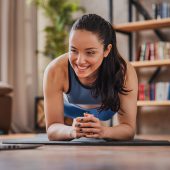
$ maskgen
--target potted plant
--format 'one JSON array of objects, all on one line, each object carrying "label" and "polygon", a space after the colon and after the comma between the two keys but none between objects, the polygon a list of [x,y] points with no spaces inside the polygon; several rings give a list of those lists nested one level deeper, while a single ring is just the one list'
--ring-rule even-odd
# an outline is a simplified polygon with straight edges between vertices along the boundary
[{"label": "potted plant", "polygon": [[43,52],[45,56],[49,57],[53,59],[66,52],[68,48],[68,38],[69,30],[74,21],[75,21],[72,16],[75,12],[79,11],[84,12],[84,8],[80,7],[76,1],[64,0],[30,0],[32,4],[33,2],[37,7],[42,9],[48,18],[50,22],[50,25],[46,26],[44,30],[46,33],[46,37],[45,48]]}]

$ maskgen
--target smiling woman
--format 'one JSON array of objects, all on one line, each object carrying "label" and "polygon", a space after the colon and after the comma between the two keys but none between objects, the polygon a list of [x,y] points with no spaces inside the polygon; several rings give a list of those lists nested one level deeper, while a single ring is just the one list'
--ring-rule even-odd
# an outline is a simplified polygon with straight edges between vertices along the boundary
[{"label": "smiling woman", "polygon": [[[46,69],[44,76],[43,88],[44,90],[44,105],[46,120],[47,133],[50,140],[66,140],[83,137],[92,138],[104,138],[120,140],[131,139],[135,134],[137,98],[137,76],[132,66],[121,57],[117,49],[116,36],[111,24],[96,14],[89,14],[83,16],[74,23],[70,32],[69,43],[69,52],[59,57],[51,62]],[[111,119],[114,114],[118,113],[119,125],[111,127],[107,127],[102,125],[101,121]],[[64,123],[64,115],[74,119],[73,126],[66,126]]]},{"label": "smiling woman", "polygon": [[[107,49],[108,50],[103,51],[103,44],[101,43],[96,35],[89,31],[83,30],[73,30],[72,32],[71,30],[69,45],[70,43],[69,55],[69,59],[72,66],[76,74],[81,82],[85,82],[82,84],[88,84],[94,82],[94,81],[96,77],[97,70],[101,64],[105,56],[106,58],[111,49],[111,45],[110,43]],[[77,39],[77,37],[82,37],[79,39]]]}]

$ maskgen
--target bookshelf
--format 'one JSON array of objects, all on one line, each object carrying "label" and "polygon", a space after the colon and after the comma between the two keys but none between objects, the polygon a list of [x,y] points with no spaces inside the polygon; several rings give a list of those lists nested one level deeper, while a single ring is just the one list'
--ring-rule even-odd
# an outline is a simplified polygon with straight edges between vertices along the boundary
[{"label": "bookshelf", "polygon": [[[118,32],[123,33],[127,33],[125,34],[130,35],[134,32],[142,31],[151,29],[154,30],[158,30],[162,28],[166,28],[170,27],[170,18],[167,18],[163,19],[157,19],[141,21],[131,22],[123,24],[118,25],[114,25],[113,28]],[[137,119],[137,132],[138,134],[141,133],[141,129],[142,125],[140,120],[141,120],[142,111],[142,107],[160,107],[166,110],[170,107],[170,100],[161,101],[159,100],[138,100],[137,103],[137,110],[138,114]],[[131,63],[136,70],[138,70],[142,68],[149,68],[154,67],[158,69],[164,67],[164,66],[169,67],[170,67],[170,58],[168,59],[151,60],[137,61],[131,61]],[[130,60],[132,59],[130,58],[129,58]],[[129,47],[131,47],[130,45]],[[130,56],[130,53],[129,54]]]},{"label": "bookshelf", "polygon": [[170,101],[166,100],[168,101],[139,101],[137,102],[137,106],[170,106]]},{"label": "bookshelf", "polygon": [[145,30],[152,29],[156,29],[170,27],[170,18],[166,18],[162,19],[156,19],[143,21],[139,21],[123,24],[118,25],[114,25],[113,27],[116,31],[123,32],[132,32]]},{"label": "bookshelf", "polygon": [[[157,19],[142,21],[132,22],[113,26],[116,31],[121,32],[133,32],[145,30],[150,29],[155,29],[166,28],[170,27],[170,18],[166,18],[162,19]],[[149,68],[150,67],[157,67],[170,66],[170,59],[163,59],[159,60],[153,60],[135,61],[131,61],[131,63],[134,67],[136,69],[144,68],[145,67]],[[170,106],[170,101],[138,101],[137,104],[138,107],[145,106]]]},{"label": "bookshelf", "polygon": [[166,66],[170,66],[170,59],[164,59],[162,60],[157,60],[149,61],[151,60],[146,61],[148,60],[142,61],[133,61],[130,63],[134,66],[133,67],[137,68],[148,67],[153,67]]}]

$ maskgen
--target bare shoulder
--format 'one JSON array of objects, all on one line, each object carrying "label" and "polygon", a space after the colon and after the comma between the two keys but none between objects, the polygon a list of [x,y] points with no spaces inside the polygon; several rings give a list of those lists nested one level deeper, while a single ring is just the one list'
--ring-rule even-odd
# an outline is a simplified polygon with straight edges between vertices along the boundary
[{"label": "bare shoulder", "polygon": [[56,73],[58,71],[64,71],[64,70],[67,66],[68,58],[68,54],[66,54],[68,53],[64,54],[53,60],[48,64],[45,70],[45,72],[49,73],[50,74]]},{"label": "bare shoulder", "polygon": [[137,76],[136,71],[135,69],[129,61],[125,60],[125,61],[127,65],[127,69],[125,81],[126,86],[131,87],[137,88],[138,84],[138,80]]},{"label": "bare shoulder", "polygon": [[127,74],[136,74],[136,73],[135,69],[129,61],[126,61],[127,65]]},{"label": "bare shoulder", "polygon": [[49,83],[58,84],[56,85],[64,88],[65,84],[65,80],[67,80],[66,77],[68,77],[68,54],[66,54],[68,53],[64,54],[55,59],[48,64],[45,70],[44,75],[44,81],[48,82]]}]

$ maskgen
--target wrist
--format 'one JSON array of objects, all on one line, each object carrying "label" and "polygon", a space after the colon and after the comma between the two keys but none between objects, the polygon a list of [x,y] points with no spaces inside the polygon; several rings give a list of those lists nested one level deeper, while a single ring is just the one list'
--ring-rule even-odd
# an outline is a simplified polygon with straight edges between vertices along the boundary
[{"label": "wrist", "polygon": [[102,131],[101,138],[104,138],[102,139],[107,138],[108,138],[107,131],[108,127],[104,126],[102,127]]},{"label": "wrist", "polygon": [[75,137],[75,131],[72,127],[69,133],[69,137],[70,139],[74,139]]}]

